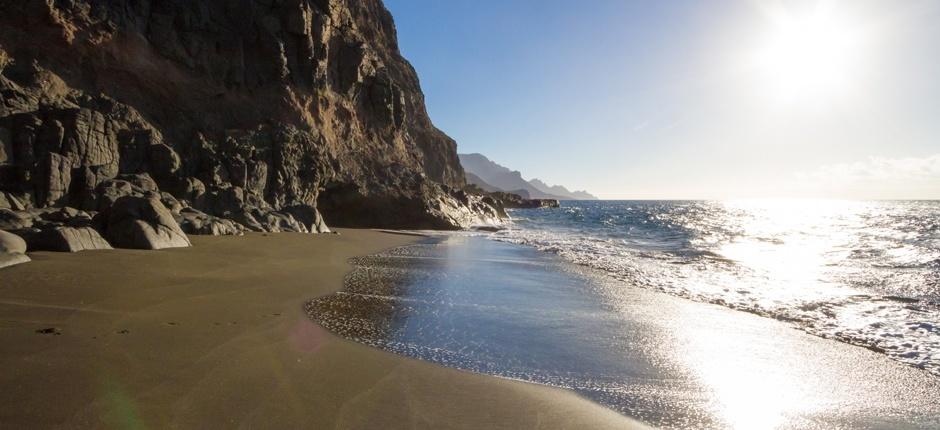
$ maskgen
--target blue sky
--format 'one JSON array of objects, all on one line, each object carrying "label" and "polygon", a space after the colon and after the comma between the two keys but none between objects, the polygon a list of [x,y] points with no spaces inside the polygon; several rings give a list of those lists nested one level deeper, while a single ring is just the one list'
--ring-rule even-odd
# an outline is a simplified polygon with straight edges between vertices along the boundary
[{"label": "blue sky", "polygon": [[730,198],[767,197],[940,198],[940,133],[940,25],[940,1],[918,1],[667,1],[592,0],[580,2],[551,0],[385,0],[396,21],[402,53],[417,68],[433,123],[457,140],[460,152],[479,152],[504,165],[522,171],[524,176],[589,191],[606,198]]}]

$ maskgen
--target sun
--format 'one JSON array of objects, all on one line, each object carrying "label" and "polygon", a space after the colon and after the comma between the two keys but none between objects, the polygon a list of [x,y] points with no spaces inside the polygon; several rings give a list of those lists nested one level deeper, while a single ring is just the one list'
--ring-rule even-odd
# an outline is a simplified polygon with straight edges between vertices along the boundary
[{"label": "sun", "polygon": [[853,90],[854,79],[858,69],[857,62],[861,53],[858,26],[846,21],[845,16],[830,8],[820,6],[806,13],[796,13],[779,9],[769,13],[770,25],[764,40],[757,53],[755,62],[764,87],[776,100],[789,103],[828,103]]}]

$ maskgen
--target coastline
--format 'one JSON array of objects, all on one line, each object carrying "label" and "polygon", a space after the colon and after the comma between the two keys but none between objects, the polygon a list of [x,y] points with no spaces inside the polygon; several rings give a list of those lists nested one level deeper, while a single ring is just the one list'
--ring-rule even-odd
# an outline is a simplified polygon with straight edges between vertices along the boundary
[{"label": "coastline", "polygon": [[351,258],[414,242],[417,237],[362,230],[341,230],[341,235],[252,234],[242,237],[193,237],[194,247],[159,251],[97,251],[72,254],[33,252],[33,263],[3,269],[0,304],[4,317],[0,327],[2,382],[0,421],[9,427],[202,428],[224,425],[275,428],[524,428],[621,428],[641,425],[569,391],[459,371],[377,350],[333,335],[309,320],[302,309],[305,301],[340,290]]},{"label": "coastline", "polygon": [[307,305],[313,318],[334,333],[391,352],[465,370],[568,389],[626,415],[663,428],[931,428],[937,426],[940,410],[933,401],[940,392],[940,382],[923,371],[897,362],[870,350],[814,336],[780,321],[711,304],[697,302],[621,282],[604,273],[525,246],[496,241],[487,237],[452,235],[358,258],[342,293],[320,297]]}]

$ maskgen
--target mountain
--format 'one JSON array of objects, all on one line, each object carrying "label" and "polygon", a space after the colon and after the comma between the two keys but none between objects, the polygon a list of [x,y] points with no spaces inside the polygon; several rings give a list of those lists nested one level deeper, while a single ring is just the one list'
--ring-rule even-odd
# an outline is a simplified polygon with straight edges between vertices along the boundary
[{"label": "mountain", "polygon": [[89,215],[107,214],[114,200],[127,196],[158,199],[189,232],[309,230],[321,214],[331,226],[459,229],[496,215],[494,206],[458,190],[466,183],[453,140],[433,125],[428,117],[416,71],[400,54],[394,21],[380,0],[199,0],[121,1],[71,0],[67,1],[0,1],[0,209],[23,212],[69,207]]},{"label": "mountain", "polygon": [[526,198],[539,199],[574,200],[597,198],[583,191],[571,192],[562,186],[551,187],[539,180],[528,181],[523,178],[520,172],[511,170],[492,161],[483,155],[478,153],[458,154],[460,162],[466,174],[467,183],[475,184],[487,191],[500,191],[518,193]]},{"label": "mountain", "polygon": [[571,200],[597,200],[597,197],[585,191],[570,191],[562,185],[549,186],[538,178],[528,181],[529,183],[541,191],[552,194],[562,196]]}]

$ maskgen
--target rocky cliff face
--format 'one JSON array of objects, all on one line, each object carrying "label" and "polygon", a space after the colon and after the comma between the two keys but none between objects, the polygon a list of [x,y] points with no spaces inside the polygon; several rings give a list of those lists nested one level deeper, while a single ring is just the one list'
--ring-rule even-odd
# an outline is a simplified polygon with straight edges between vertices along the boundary
[{"label": "rocky cliff face", "polygon": [[[427,116],[416,73],[399,52],[392,17],[378,0],[0,0],[0,209],[32,210],[35,219],[51,212],[42,208],[70,206],[92,217],[107,213],[116,200],[128,196],[162,202],[190,234],[243,231],[325,230],[319,211],[332,225],[425,228],[461,228],[499,215],[487,202],[458,191],[465,181],[453,140],[434,127]],[[97,220],[96,226],[108,225],[108,220]]]}]

